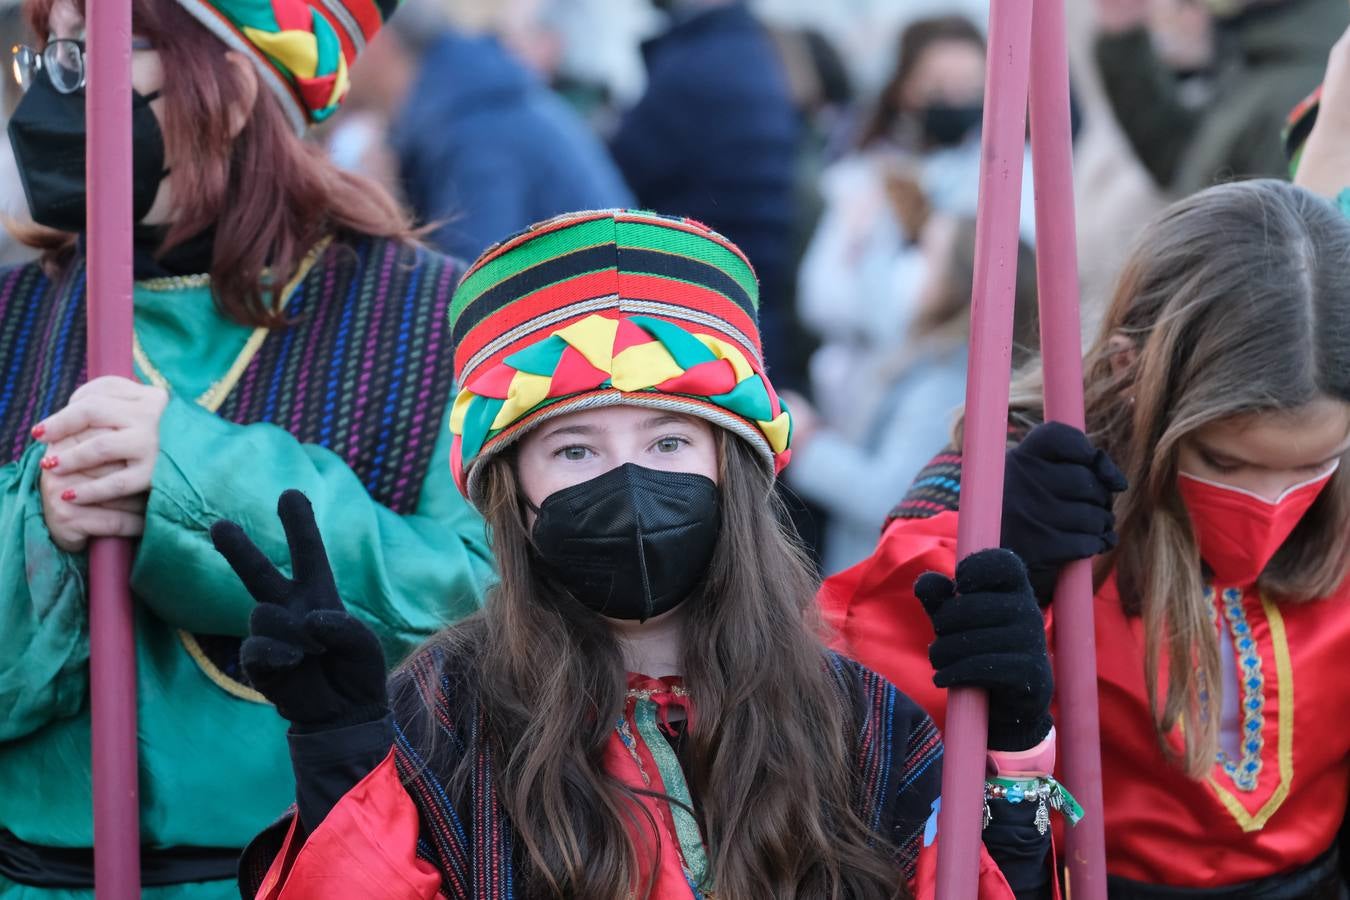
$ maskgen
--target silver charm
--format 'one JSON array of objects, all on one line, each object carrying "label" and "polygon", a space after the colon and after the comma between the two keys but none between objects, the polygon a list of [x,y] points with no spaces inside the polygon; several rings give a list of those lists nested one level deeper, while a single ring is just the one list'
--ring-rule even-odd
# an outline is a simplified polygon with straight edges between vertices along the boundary
[{"label": "silver charm", "polygon": [[1036,810],[1034,821],[1039,834],[1045,835],[1049,828],[1049,814],[1046,801],[1043,794]]},{"label": "silver charm", "polygon": [[986,799],[983,809],[982,824],[982,829],[986,829],[990,824],[992,820],[992,813],[989,804]]}]

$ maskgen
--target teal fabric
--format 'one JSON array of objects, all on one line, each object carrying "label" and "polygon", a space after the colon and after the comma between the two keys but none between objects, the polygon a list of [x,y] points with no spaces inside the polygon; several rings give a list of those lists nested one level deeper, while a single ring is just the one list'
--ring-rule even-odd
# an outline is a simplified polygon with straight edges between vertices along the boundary
[{"label": "teal fabric", "polygon": [[[493,574],[484,525],[453,485],[448,466],[450,434],[445,424],[414,515],[400,516],[373,501],[344,461],[325,448],[303,445],[274,425],[234,425],[195,405],[194,400],[225,375],[253,331],[221,318],[206,287],[156,292],[137,286],[136,333],[147,358],[172,387],[160,428],[160,451],[132,579],[136,608],[142,836],[148,846],[242,847],[292,802],[293,786],[283,721],[270,706],[226,688],[192,655],[186,632],[244,636],[253,602],[209,542],[208,528],[222,517],[239,521],[278,565],[289,561],[283,533],[274,513],[277,497],[286,488],[300,488],[312,499],[343,596],[354,613],[378,633],[392,666],[435,631],[477,609]],[[53,847],[90,847],[91,841],[86,560],[57,550],[46,532],[38,490],[42,449],[35,445],[20,460],[0,470],[0,667],[0,825],[28,842]],[[238,896],[232,881],[145,891],[152,900],[210,900]],[[91,892],[32,890],[0,880],[2,900],[88,898]]]}]

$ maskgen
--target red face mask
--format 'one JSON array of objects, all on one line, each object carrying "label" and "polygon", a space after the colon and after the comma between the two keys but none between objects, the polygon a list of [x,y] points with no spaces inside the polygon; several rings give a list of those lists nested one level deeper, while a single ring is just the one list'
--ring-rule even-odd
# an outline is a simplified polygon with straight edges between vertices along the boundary
[{"label": "red face mask", "polygon": [[1337,467],[1333,466],[1329,472],[1287,490],[1273,503],[1250,492],[1183,473],[1178,476],[1178,488],[1191,519],[1203,559],[1213,572],[1216,585],[1227,587],[1245,587],[1254,583],[1330,481]]}]

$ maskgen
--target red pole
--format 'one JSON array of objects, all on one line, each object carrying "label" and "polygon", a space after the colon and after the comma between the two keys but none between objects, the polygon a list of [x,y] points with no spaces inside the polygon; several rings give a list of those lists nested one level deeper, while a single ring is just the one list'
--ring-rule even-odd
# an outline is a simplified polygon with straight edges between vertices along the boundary
[{"label": "red pole", "polygon": [[[90,378],[107,375],[132,378],[132,281],[131,0],[99,0],[85,4],[87,18],[88,368]],[[89,561],[90,677],[96,897],[100,900],[134,900],[140,896],[139,827],[135,651],[130,584],[132,543],[121,539],[98,539],[91,544]]]},{"label": "red pole", "polygon": [[[991,3],[983,129],[983,149],[971,319],[971,337],[963,457],[961,512],[958,525],[958,558],[999,545],[1010,372],[1030,56],[1032,9],[1030,0],[995,0]],[[937,897],[941,900],[972,900],[977,894],[987,734],[987,696],[979,690],[963,689],[949,691],[945,735],[946,746],[939,825]]]},{"label": "red pole", "polygon": [[[1068,65],[1064,0],[1036,0],[1032,39],[1030,105],[1036,205],[1038,278],[1046,418],[1081,428],[1085,426],[1079,284],[1077,266]],[[1086,811],[1082,822],[1065,832],[1068,879],[1075,900],[1106,900],[1106,874],[1091,561],[1084,560],[1064,568],[1054,598],[1059,747],[1064,780]]]}]

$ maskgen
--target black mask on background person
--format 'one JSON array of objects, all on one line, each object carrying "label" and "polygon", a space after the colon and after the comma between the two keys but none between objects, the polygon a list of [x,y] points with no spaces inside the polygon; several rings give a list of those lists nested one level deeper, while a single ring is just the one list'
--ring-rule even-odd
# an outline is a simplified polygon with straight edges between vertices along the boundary
[{"label": "black mask on background person", "polygon": [[959,146],[972,131],[982,124],[983,109],[981,105],[961,106],[952,106],[936,104],[919,109],[924,134],[933,145],[941,147]]},{"label": "black mask on background person", "polygon": [[[39,225],[67,232],[86,231],[87,201],[86,168],[86,96],[83,90],[68,94],[59,93],[42,71],[22,98],[9,122],[8,132],[32,218]],[[132,115],[134,223],[139,223],[150,212],[165,174],[164,136],[149,104],[159,94],[143,95],[133,91]]]},{"label": "black mask on background person", "polygon": [[577,601],[594,612],[610,618],[641,622],[669,611],[686,599],[706,574],[721,528],[719,494],[715,482],[701,475],[653,470],[628,463],[593,479],[551,494],[538,509],[533,531],[538,561]]}]

